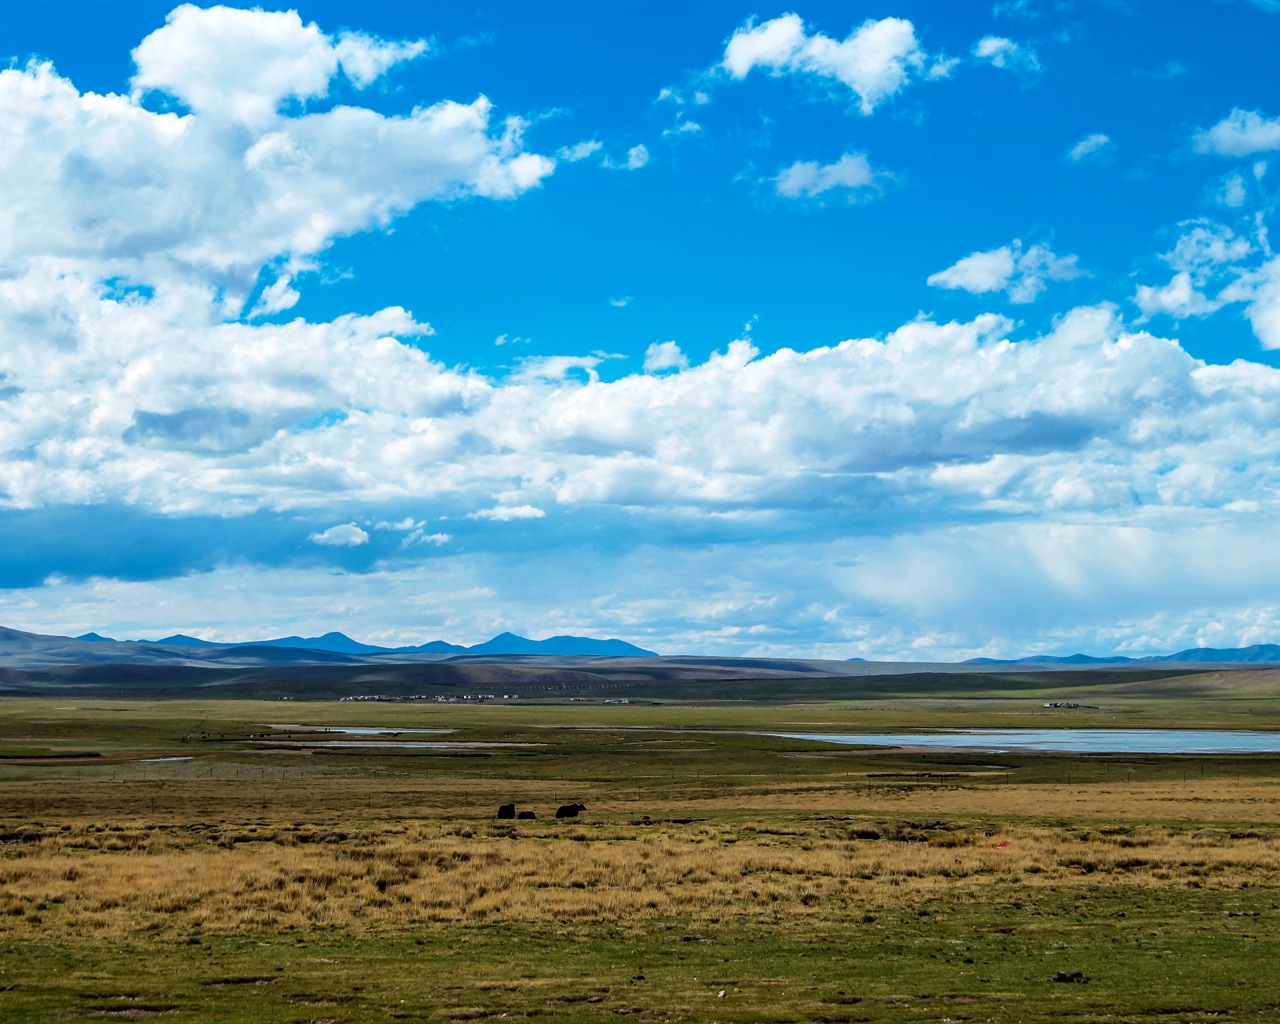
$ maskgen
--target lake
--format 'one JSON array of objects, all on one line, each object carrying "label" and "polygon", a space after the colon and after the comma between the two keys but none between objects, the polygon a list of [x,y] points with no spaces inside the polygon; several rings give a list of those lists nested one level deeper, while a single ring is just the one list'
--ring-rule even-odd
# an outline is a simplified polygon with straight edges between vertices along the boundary
[{"label": "lake", "polygon": [[1183,730],[1092,729],[975,729],[927,733],[855,734],[767,733],[776,737],[849,745],[926,747],[1004,752],[1023,750],[1086,753],[1211,754],[1280,752],[1280,733]]}]

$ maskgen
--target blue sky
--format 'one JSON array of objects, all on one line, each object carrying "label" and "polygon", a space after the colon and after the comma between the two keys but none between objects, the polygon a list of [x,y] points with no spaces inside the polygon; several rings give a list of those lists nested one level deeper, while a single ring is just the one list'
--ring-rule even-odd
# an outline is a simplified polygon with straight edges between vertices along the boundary
[{"label": "blue sky", "polygon": [[0,113],[6,142],[0,165],[0,622],[38,631],[240,638],[341,629],[368,642],[480,641],[501,630],[619,636],[665,652],[927,659],[1118,650],[1134,654],[1275,640],[1280,554],[1273,554],[1280,440],[1280,262],[1271,249],[1280,147],[1280,91],[1269,69],[1280,35],[1276,3],[629,4],[319,3],[242,8],[100,3],[9,3],[0,26]]}]

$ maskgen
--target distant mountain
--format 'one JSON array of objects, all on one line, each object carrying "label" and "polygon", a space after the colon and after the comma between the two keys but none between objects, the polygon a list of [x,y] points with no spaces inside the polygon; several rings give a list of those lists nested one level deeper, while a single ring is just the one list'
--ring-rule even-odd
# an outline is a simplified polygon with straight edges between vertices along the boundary
[{"label": "distant mountain", "polygon": [[137,641],[143,643],[166,646],[193,647],[221,647],[226,645],[214,642],[207,641],[184,634],[174,634],[156,641],[146,640]]},{"label": "distant mountain", "polygon": [[[111,645],[182,648],[199,661],[233,661],[253,649],[272,648],[386,660],[389,656],[415,654],[493,656],[541,655],[550,656],[639,657],[658,657],[656,653],[618,639],[606,639],[561,635],[535,641],[506,631],[487,641],[469,647],[438,640],[415,646],[385,647],[361,643],[340,632],[332,631],[316,637],[293,636],[233,643],[207,641],[184,634],[175,634],[157,640],[119,641],[94,633],[86,633],[69,642],[76,642]],[[251,658],[260,661],[265,655],[260,651]]]},{"label": "distant mountain", "polygon": [[600,639],[563,635],[554,636],[541,641],[528,639],[505,631],[489,641],[464,649],[466,654],[475,655],[550,655],[557,656],[656,657],[656,653],[617,639]]},{"label": "distant mountain", "polygon": [[[1096,657],[1077,653],[1069,656],[1032,656],[1016,659],[975,658],[967,660],[963,664],[984,665],[1104,665],[1130,663],[1136,660],[1125,656]],[[1170,656],[1172,660],[1178,656]],[[1142,659],[1146,660],[1160,660],[1158,659]]]},{"label": "distant mountain", "polygon": [[[360,643],[340,632],[330,631],[318,637],[306,638],[295,636],[252,642],[251,646],[314,650],[357,655],[387,653],[392,649]],[[246,644],[235,644],[239,647]]]},{"label": "distant mountain", "polygon": [[1258,644],[1247,647],[1230,649],[1200,648],[1188,649],[1173,655],[1139,660],[1144,661],[1202,662],[1215,663],[1280,663],[1280,645],[1270,644]]},{"label": "distant mountain", "polygon": [[257,642],[253,646],[285,647],[359,655],[380,656],[403,654],[510,655],[567,655],[635,657],[658,656],[653,652],[620,640],[565,636],[556,636],[543,640],[532,640],[506,631],[488,641],[468,647],[440,641],[433,641],[422,645],[391,648],[363,644],[339,632],[330,632],[318,637],[304,638],[296,636]]},{"label": "distant mountain", "polygon": [[1186,664],[1280,664],[1280,644],[1259,644],[1243,648],[1191,648],[1172,654],[1137,658],[1115,655],[1107,657],[1098,657],[1081,654],[1066,656],[1034,656],[1017,659],[1001,659],[979,658],[966,660],[963,664],[982,665],[1026,665],[1030,666],[1115,665]]}]

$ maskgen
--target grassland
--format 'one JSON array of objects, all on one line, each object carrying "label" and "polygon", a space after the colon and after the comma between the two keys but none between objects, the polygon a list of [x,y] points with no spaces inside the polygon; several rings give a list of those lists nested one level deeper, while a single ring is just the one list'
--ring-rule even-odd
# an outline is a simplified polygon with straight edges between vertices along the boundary
[{"label": "grassland", "polygon": [[[891,694],[833,703],[443,705],[218,701],[0,700],[0,1020],[349,1021],[421,1020],[902,1021],[1273,1021],[1280,1005],[1273,968],[1280,948],[1280,756],[1079,756],[843,748],[758,735],[764,731],[899,730],[946,725],[1280,728],[1271,676],[1244,672],[1207,687],[1204,679],[1082,682],[1096,708],[1062,712],[1039,706],[1068,688]],[[341,725],[449,730],[367,739],[319,731]],[[537,812],[537,821],[496,821],[493,812],[506,800]],[[555,821],[554,807],[572,799],[588,805],[580,819]],[[440,747],[388,748],[390,742],[440,743]]]}]

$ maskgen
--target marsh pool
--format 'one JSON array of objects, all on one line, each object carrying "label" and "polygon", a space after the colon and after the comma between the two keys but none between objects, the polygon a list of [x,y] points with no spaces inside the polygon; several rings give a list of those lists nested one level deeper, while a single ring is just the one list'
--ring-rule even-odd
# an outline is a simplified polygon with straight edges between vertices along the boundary
[{"label": "marsh pool", "polygon": [[866,734],[767,733],[776,737],[847,745],[925,747],[1005,752],[1024,750],[1085,753],[1208,754],[1280,752],[1280,733],[1228,731],[1089,729],[975,729],[925,733]]}]

